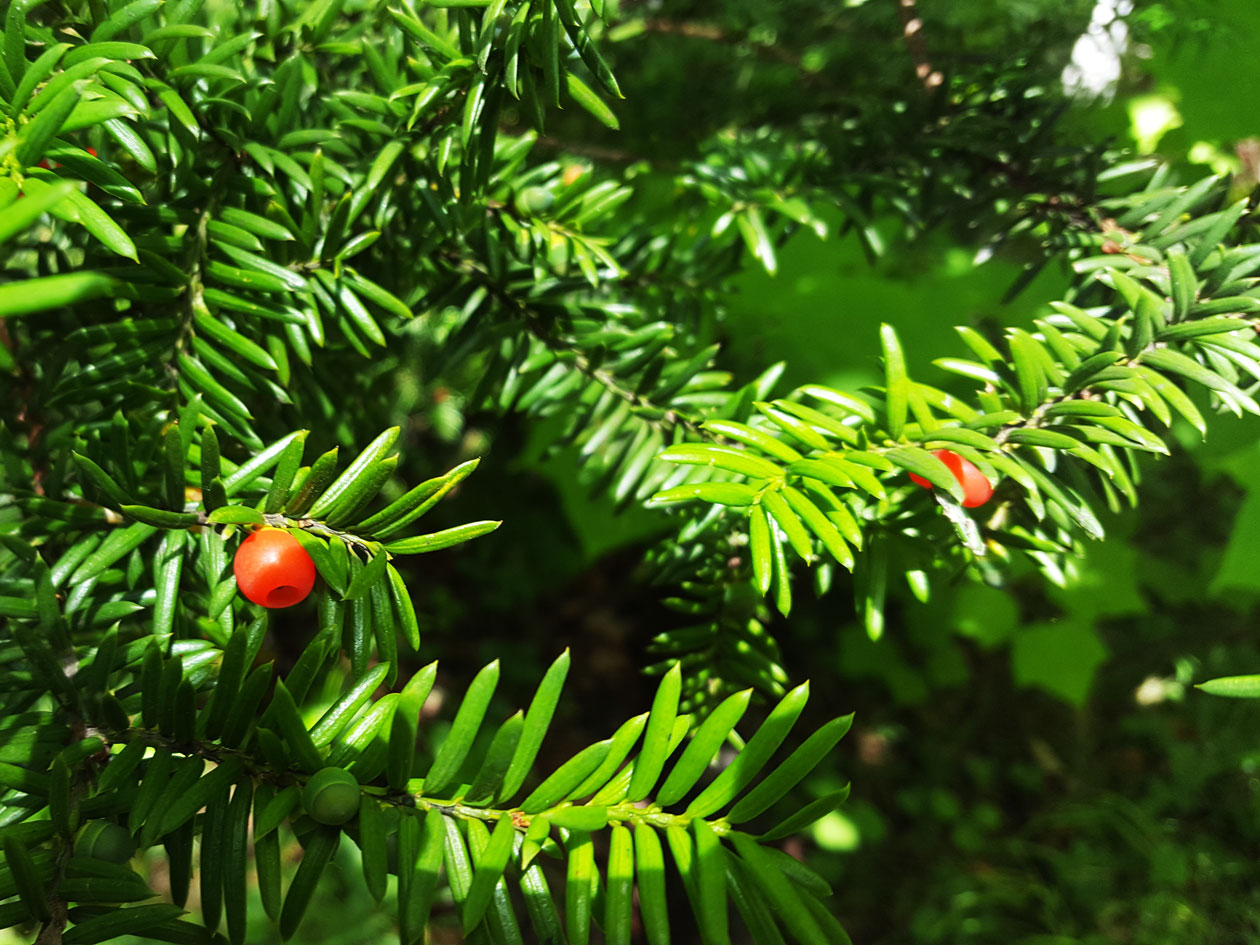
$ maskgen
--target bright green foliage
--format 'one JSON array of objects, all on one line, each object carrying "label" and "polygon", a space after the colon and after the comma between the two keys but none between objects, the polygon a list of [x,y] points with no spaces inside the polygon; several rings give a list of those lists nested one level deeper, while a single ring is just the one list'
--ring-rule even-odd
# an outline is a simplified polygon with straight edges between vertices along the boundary
[{"label": "bright green foliage", "polygon": [[[468,687],[452,731],[428,769],[414,769],[414,731],[390,726],[402,701],[392,694],[370,699],[388,664],[379,664],[369,687],[354,686],[309,729],[283,683],[265,706],[225,678],[230,656],[248,646],[256,626],[241,624],[233,633],[219,676],[200,671],[212,646],[180,647],[165,657],[154,644],[133,652],[159,681],[158,692],[186,690],[193,694],[187,721],[167,718],[165,699],[154,699],[154,721],[140,708],[141,724],[117,729],[109,720],[143,704],[143,693],[118,697],[106,687],[111,674],[128,672],[127,654],[118,649],[112,670],[94,675],[97,686],[81,689],[85,704],[101,707],[85,717],[117,748],[106,766],[101,737],[60,750],[54,741],[37,742],[20,754],[25,766],[3,765],[4,785],[16,792],[6,799],[6,882],[27,916],[47,917],[46,887],[64,902],[76,901],[77,877],[98,876],[90,901],[138,902],[154,896],[137,873],[77,844],[67,867],[57,866],[51,854],[83,823],[94,839],[123,822],[143,847],[162,841],[187,875],[193,847],[175,838],[200,834],[202,920],[213,930],[222,903],[231,941],[240,940],[250,814],[256,850],[287,820],[306,852],[282,902],[279,919],[282,936],[294,934],[341,836],[340,823],[361,848],[365,879],[379,899],[387,873],[399,873],[399,908],[406,940],[419,940],[436,888],[417,877],[429,871],[425,851],[434,848],[457,900],[466,933],[500,941],[503,923],[513,922],[507,884],[520,888],[533,914],[558,910],[534,861],[596,831],[611,830],[615,842],[607,863],[573,860],[569,868],[627,883],[634,862],[629,830],[675,831],[675,860],[687,885],[718,883],[696,906],[705,922],[725,924],[724,862],[757,845],[741,828],[806,776],[849,727],[849,716],[827,725],[776,768],[767,768],[770,753],[752,747],[732,765],[743,781],[715,782],[701,797],[707,802],[703,816],[677,803],[692,790],[730,720],[716,711],[680,753],[685,726],[674,725],[679,671],[667,673],[637,756],[615,738],[598,743],[555,771],[524,799],[504,782],[508,769],[491,750],[470,783],[451,779],[465,764],[496,681],[493,663]],[[631,905],[627,887],[602,916],[570,912],[568,939],[581,940],[592,918],[606,928],[629,925]],[[643,806],[616,769],[630,754],[627,771],[656,771],[641,794],[662,782],[673,801]],[[134,924],[118,927],[157,936],[145,917],[161,916],[163,934],[197,937],[178,914],[138,908]],[[514,744],[537,744],[545,733],[548,719],[531,715],[512,731]],[[51,713],[18,715],[5,731],[13,738],[39,731]],[[665,915],[664,887],[653,881],[639,886],[651,914]],[[324,792],[355,787],[356,778],[363,786],[356,813]],[[205,738],[225,698],[233,707],[220,740]],[[379,785],[385,771],[399,766],[412,775],[401,790]],[[321,654],[332,648],[328,631],[314,637],[306,652]],[[432,683],[428,668],[403,686],[403,695]],[[843,801],[839,796],[810,811],[812,821]],[[73,905],[70,920],[83,924],[92,911]],[[78,787],[59,796],[58,771]],[[567,652],[553,666],[561,680],[569,665]],[[25,818],[47,805],[52,821]],[[399,850],[395,865],[387,862],[391,835]],[[801,708],[798,690],[783,704]],[[791,894],[809,896],[820,880]],[[499,794],[494,806],[474,799]],[[256,869],[271,869],[256,852]],[[614,750],[617,764],[602,765]],[[742,709],[749,693],[734,697]],[[761,780],[743,792],[754,774]]]},{"label": "bright green foliage", "polygon": [[[890,574],[904,573],[920,595],[965,566],[992,580],[1019,554],[1055,581],[1082,537],[1102,537],[1098,509],[1136,502],[1137,455],[1162,451],[1175,421],[1206,433],[1205,399],[1215,411],[1259,414],[1260,346],[1254,343],[1260,256],[1250,204],[1215,177],[1183,187],[1165,167],[1040,142],[1049,111],[1036,87],[1012,84],[990,100],[959,88],[920,101],[910,118],[943,193],[932,198],[914,159],[849,179],[843,154],[769,129],[725,132],[671,178],[668,212],[637,191],[640,167],[593,173],[579,161],[545,159],[544,127],[580,116],[618,129],[621,90],[606,59],[618,8],[605,0],[499,0],[441,3],[13,2],[7,7],[0,72],[0,240],[7,262],[0,297],[0,772],[0,924],[35,923],[68,944],[134,933],[170,942],[245,941],[251,886],[283,939],[296,935],[342,842],[358,845],[366,891],[393,904],[403,945],[423,941],[433,908],[448,894],[468,942],[573,942],[629,943],[636,905],[650,945],[671,941],[667,878],[676,874],[705,945],[734,941],[731,904],[757,943],[843,941],[824,880],[774,845],[842,805],[847,787],[758,822],[808,777],[849,729],[849,715],[797,734],[808,687],[789,689],[769,611],[789,616],[803,559],[825,593],[835,565],[854,571],[857,609],[878,638]],[[555,766],[539,766],[570,666],[567,650],[546,672],[529,706],[496,725],[497,658],[468,683],[439,741],[421,720],[438,668],[410,659],[423,645],[407,558],[490,537],[498,518],[421,531],[418,520],[439,505],[477,516],[457,494],[480,460],[465,454],[449,471],[408,449],[414,430],[391,424],[416,401],[395,378],[428,371],[457,389],[451,441],[470,412],[551,421],[608,504],[670,510],[646,571],[686,621],[651,641],[661,679],[650,709]],[[948,391],[915,380],[894,325],[880,331],[884,383],[860,392],[814,383],[776,394],[782,364],[741,385],[721,369],[708,291],[750,259],[773,274],[782,244],[802,227],[824,236],[836,207],[871,256],[881,251],[875,208],[914,231],[983,204],[997,243],[1032,232],[1042,258],[1069,258],[1077,275],[1050,315],[999,337],[960,328],[965,355],[935,361],[964,382]],[[291,666],[264,646],[283,621],[238,596],[230,563],[242,531],[264,525],[289,529],[312,557],[321,580],[298,621],[308,633]],[[1026,132],[1010,145],[1038,188],[950,155],[950,136],[984,138],[994,122]],[[959,452],[999,485],[991,504],[970,513],[935,448]],[[171,903],[161,903],[126,857],[131,844],[166,855]],[[754,696],[771,706],[761,726],[736,731]],[[1253,695],[1247,679],[1204,684],[1222,694]],[[877,120],[853,146],[881,153]],[[303,846],[297,869],[284,867],[282,842]],[[184,916],[194,877],[200,914]]]},{"label": "bright green foliage", "polygon": [[[1160,434],[1178,417],[1206,433],[1205,420],[1182,386],[1200,384],[1235,414],[1260,412],[1246,386],[1260,376],[1260,350],[1250,316],[1260,310],[1251,274],[1260,267],[1260,245],[1224,248],[1218,242],[1237,222],[1243,203],[1205,214],[1186,224],[1182,215],[1219,201],[1225,188],[1212,178],[1185,192],[1159,186],[1158,173],[1140,193],[1108,202],[1129,242],[1122,255],[1081,256],[1074,265],[1083,276],[1070,302],[1055,303],[1056,314],[1038,323],[1039,335],[1011,328],[1003,351],[968,328],[959,330],[974,359],[942,358],[936,364],[981,384],[970,401],[910,379],[895,330],[883,326],[885,385],[862,396],[809,384],[785,399],[754,402],[749,422],[707,421],[703,427],[726,442],[666,449],[660,458],[740,477],[671,487],[654,494],[650,504],[711,501],[749,516],[750,554],[759,583],[788,612],[781,585],[792,577],[779,563],[788,552],[812,562],[819,549],[850,570],[867,531],[903,532],[924,528],[923,517],[887,511],[904,472],[918,474],[940,488],[933,493],[956,528],[959,554],[978,560],[1026,552],[1049,567],[1083,534],[1100,539],[1104,533],[1087,494],[1097,492],[1108,506],[1136,502],[1134,453],[1168,451]],[[930,451],[943,448],[962,454],[1004,487],[979,524],[957,507],[962,491],[950,472]],[[884,578],[869,567],[860,581],[869,600]],[[868,608],[868,629],[877,634],[877,606]]]}]

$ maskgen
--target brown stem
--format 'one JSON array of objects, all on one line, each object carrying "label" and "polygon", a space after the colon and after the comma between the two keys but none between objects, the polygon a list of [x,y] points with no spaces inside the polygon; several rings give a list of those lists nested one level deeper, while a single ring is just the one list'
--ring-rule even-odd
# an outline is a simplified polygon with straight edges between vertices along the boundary
[{"label": "brown stem", "polygon": [[42,926],[34,945],[60,945],[63,933],[68,922],[68,911],[66,903],[54,895],[48,903],[51,914],[50,919]]},{"label": "brown stem", "polygon": [[931,91],[943,83],[943,74],[932,67],[928,54],[926,43],[922,35],[923,23],[916,10],[916,0],[896,0],[903,29],[903,36],[911,56],[915,64],[915,72],[925,90]]}]

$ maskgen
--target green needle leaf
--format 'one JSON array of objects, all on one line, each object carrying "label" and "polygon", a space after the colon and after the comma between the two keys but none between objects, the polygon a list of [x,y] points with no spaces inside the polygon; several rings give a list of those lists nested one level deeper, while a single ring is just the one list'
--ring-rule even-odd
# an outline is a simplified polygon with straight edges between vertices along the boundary
[{"label": "green needle leaf", "polygon": [[308,513],[310,518],[320,519],[344,496],[350,493],[368,477],[377,463],[381,461],[396,441],[400,432],[400,427],[392,427],[377,436],[317,500]]},{"label": "green needle leaf", "polygon": [[653,790],[668,755],[670,735],[673,729],[678,707],[681,688],[681,667],[676,663],[663,677],[655,696],[644,736],[643,748],[637,760],[626,800],[631,803],[643,800]]},{"label": "green needle leaf", "polygon": [[379,551],[354,575],[343,597],[347,600],[357,600],[362,598],[379,582],[385,578],[389,555],[384,551]]},{"label": "green needle leaf", "polygon": [[340,839],[340,830],[333,827],[318,826],[305,837],[302,858],[284,900],[279,922],[280,937],[286,941],[294,935],[312,899],[320,877],[336,849]]},{"label": "green needle leaf", "polygon": [[412,554],[425,553],[443,549],[486,535],[496,530],[503,523],[499,521],[481,521],[446,529],[438,532],[390,542],[385,545],[386,550],[392,554]]},{"label": "green needle leaf", "polygon": [[605,898],[604,932],[607,945],[630,945],[633,914],[634,849],[631,831],[624,826],[616,825],[611,828],[607,872],[607,888]]},{"label": "green needle leaf", "polygon": [[527,813],[536,813],[546,810],[572,794],[577,786],[583,783],[601,764],[610,751],[613,741],[609,739],[590,745],[565,762],[522,802],[521,809]]},{"label": "green needle leaf", "polygon": [[360,711],[390,671],[390,665],[382,663],[373,667],[340,699],[330,707],[310,731],[309,736],[312,743],[317,749],[326,748]]},{"label": "green needle leaf", "polygon": [[495,660],[482,669],[470,684],[446,738],[425,778],[424,789],[426,795],[435,795],[453,782],[478,732],[499,678],[499,661]]},{"label": "green needle leaf", "polygon": [[787,693],[736,757],[705,790],[696,797],[684,812],[688,816],[706,817],[730,803],[759,773],[791,730],[809,698],[809,683],[805,682]]},{"label": "green needle leaf", "polygon": [[570,651],[566,648],[549,667],[532,700],[526,714],[520,736],[498,795],[500,802],[509,800],[520,788],[533,765],[555,712],[570,665]]},{"label": "green needle leaf", "polygon": [[362,852],[362,864],[365,884],[370,895],[379,903],[384,899],[387,888],[388,854],[385,818],[379,800],[365,793],[361,798],[361,804],[358,817],[359,833],[359,845]]},{"label": "green needle leaf", "polygon": [[125,935],[136,935],[141,936],[185,914],[184,910],[178,906],[164,903],[155,903],[120,909],[108,912],[77,922],[60,936],[63,945],[92,945]]},{"label": "green needle leaf", "polygon": [[664,861],[660,840],[656,830],[642,823],[637,823],[633,832],[635,868],[640,901],[640,912],[649,945],[670,945],[670,925],[667,901]]},{"label": "green needle leaf", "polygon": [[738,824],[755,817],[765,810],[804,778],[822,758],[826,756],[852,725],[852,714],[831,720],[814,733],[780,765],[732,808],[726,817],[731,823]]},{"label": "green needle leaf", "polygon": [[656,801],[662,808],[676,803],[696,784],[746,710],[753,691],[748,689],[728,697],[710,714],[696,731],[683,753],[656,794]]},{"label": "green needle leaf", "polygon": [[570,945],[588,945],[590,937],[590,927],[592,915],[592,885],[597,879],[593,844],[589,833],[573,830],[567,843],[569,856],[566,885],[565,906],[566,913],[565,922]]},{"label": "green needle leaf", "polygon": [[515,832],[511,815],[505,812],[497,822],[488,846],[480,856],[475,856],[476,865],[469,891],[463,905],[461,921],[465,933],[469,933],[479,925],[489,906],[496,886],[502,877],[512,851]]},{"label": "green needle leaf", "polygon": [[491,800],[501,784],[519,742],[524,722],[524,713],[519,710],[504,722],[496,732],[484,759],[465,796],[465,802],[472,804],[485,803]]},{"label": "green needle leaf", "polygon": [[697,876],[696,890],[698,897],[698,917],[705,945],[730,945],[729,924],[726,890],[726,853],[711,825],[700,817],[692,820],[692,830],[695,841],[695,860]]},{"label": "green needle leaf", "polygon": [[1221,677],[1196,684],[1196,688],[1212,695],[1247,699],[1260,698],[1260,675],[1242,675],[1244,676]]},{"label": "green needle leaf", "polygon": [[836,945],[819,928],[803,899],[782,871],[782,864],[775,859],[752,838],[737,831],[732,831],[730,835],[731,841],[739,855],[750,868],[749,874],[753,877],[775,912],[796,940],[806,945]]}]

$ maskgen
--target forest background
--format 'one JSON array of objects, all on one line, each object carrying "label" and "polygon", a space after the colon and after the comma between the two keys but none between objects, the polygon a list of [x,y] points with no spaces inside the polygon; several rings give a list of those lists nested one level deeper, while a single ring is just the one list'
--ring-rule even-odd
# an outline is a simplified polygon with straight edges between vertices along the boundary
[{"label": "forest background", "polygon": [[[1190,945],[1244,941],[1260,935],[1260,705],[1210,697],[1190,687],[1208,678],[1260,671],[1257,619],[1260,600],[1260,418],[1219,417],[1204,440],[1188,423],[1175,425],[1171,456],[1142,458],[1139,507],[1100,512],[1107,535],[1070,563],[1056,583],[1027,565],[1013,564],[997,587],[961,575],[923,599],[903,582],[890,581],[881,635],[854,608],[855,589],[843,573],[827,595],[814,596],[802,579],[790,617],[770,620],[787,682],[811,681],[810,723],[854,711],[853,731],[807,781],[801,802],[853,783],[850,801],[786,844],[833,885],[832,907],[855,942]],[[974,94],[996,97],[1033,76],[1065,104],[1052,133],[1065,152],[1108,148],[1169,163],[1184,184],[1212,171],[1254,186],[1260,125],[1260,14],[1253,0],[1135,2],[1133,8],[1057,0],[920,2],[912,43],[901,38],[906,20],[862,10],[886,1],[623,4],[601,42],[626,98],[614,105],[620,130],[602,129],[576,107],[556,116],[538,146],[579,175],[614,170],[634,182],[634,197],[619,213],[646,216],[674,199],[678,168],[722,150],[737,129],[768,129],[794,121],[797,97],[834,98],[864,117],[853,150],[914,148],[895,119],[903,97],[930,91],[935,70],[984,77]],[[670,527],[658,510],[612,504],[591,482],[577,446],[557,448],[566,417],[486,416],[467,390],[450,390],[402,366],[366,409],[409,414],[413,432],[435,458],[483,457],[477,474],[461,486],[458,505],[505,521],[493,537],[429,557],[410,576],[424,638],[423,661],[442,661],[438,692],[456,693],[492,658],[502,662],[497,719],[529,693],[558,653],[571,647],[573,673],[539,765],[555,765],[650,703],[658,680],[643,674],[654,637],[680,620],[642,578],[644,552]],[[740,383],[783,361],[782,389],[813,382],[848,389],[882,382],[880,324],[896,326],[913,375],[946,385],[931,360],[960,349],[953,325],[1031,328],[1074,277],[1066,255],[1045,264],[1029,233],[994,244],[989,217],[946,217],[921,227],[890,211],[852,228],[851,216],[823,211],[768,252],[741,252],[731,271],[701,289],[726,370]],[[385,940],[394,924],[359,884],[331,870],[298,940],[344,945]],[[1070,70],[1086,35],[1102,52],[1085,73],[1087,90]],[[251,942],[275,939],[264,919],[251,913]],[[464,511],[440,508],[433,518],[454,525]],[[284,616],[267,644],[284,651]],[[2,945],[30,941],[22,932],[0,931]],[[976,168],[996,159],[976,149]]]}]

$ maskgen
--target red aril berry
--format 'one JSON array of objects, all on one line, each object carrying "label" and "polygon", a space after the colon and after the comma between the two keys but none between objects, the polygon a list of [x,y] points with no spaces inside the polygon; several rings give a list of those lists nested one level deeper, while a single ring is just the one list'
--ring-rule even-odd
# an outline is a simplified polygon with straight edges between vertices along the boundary
[{"label": "red aril berry", "polygon": [[[962,487],[964,494],[962,505],[969,508],[977,507],[986,503],[992,495],[993,487],[978,467],[968,460],[953,451],[943,449],[934,451],[933,455],[948,467]],[[910,477],[917,485],[930,489],[934,486],[926,479],[911,472]]]},{"label": "red aril berry", "polygon": [[249,600],[268,608],[283,608],[292,606],[304,600],[313,588],[317,570],[310,556],[293,535],[281,529],[265,527],[248,536],[241,544],[232,563],[239,591]]}]

